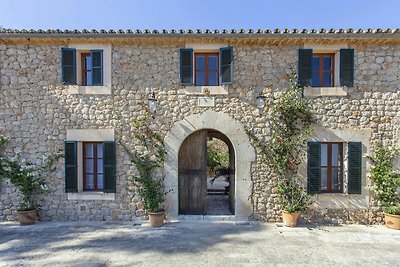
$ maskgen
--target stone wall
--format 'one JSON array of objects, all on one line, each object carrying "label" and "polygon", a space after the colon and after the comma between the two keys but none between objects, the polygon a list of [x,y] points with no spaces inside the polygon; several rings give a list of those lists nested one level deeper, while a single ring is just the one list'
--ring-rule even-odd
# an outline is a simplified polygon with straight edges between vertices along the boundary
[{"label": "stone wall", "polygon": [[[24,44],[0,44],[0,134],[11,137],[6,153],[12,154],[19,149],[23,149],[23,157],[32,162],[39,160],[46,153],[62,150],[67,129],[109,128],[115,130],[117,145],[117,192],[115,201],[97,200],[68,200],[64,191],[63,159],[58,162],[56,170],[47,177],[49,193],[39,197],[41,220],[134,220],[136,216],[143,215],[143,206],[127,178],[136,172],[118,141],[130,144],[130,125],[138,116],[145,115],[148,95],[147,87],[155,88],[158,103],[158,111],[155,121],[155,128],[164,137],[173,124],[192,114],[202,113],[207,110],[226,113],[262,138],[268,136],[268,108],[277,92],[288,86],[287,77],[297,69],[297,46],[234,46],[234,83],[225,87],[230,94],[215,96],[215,107],[198,107],[197,96],[186,94],[179,82],[179,45],[140,46],[134,45],[116,45],[112,47],[112,95],[69,95],[65,87],[61,85],[60,52],[62,45]],[[398,115],[400,111],[400,101],[398,92],[400,69],[400,46],[355,46],[355,88],[346,88],[347,96],[311,98],[314,113],[320,125],[330,129],[351,128],[372,130],[370,142],[383,140],[385,144],[397,142]],[[280,208],[277,202],[276,188],[277,180],[263,163],[257,159],[252,166],[253,192],[251,200],[254,207],[254,218],[272,221],[280,221]],[[375,201],[370,200],[371,206],[350,212],[346,210],[313,210],[309,216],[310,220],[348,222],[377,223],[381,221]],[[0,181],[0,220],[14,220],[18,203],[18,195],[14,188],[5,181]],[[262,88],[268,102],[262,112],[255,107],[255,88]]]}]

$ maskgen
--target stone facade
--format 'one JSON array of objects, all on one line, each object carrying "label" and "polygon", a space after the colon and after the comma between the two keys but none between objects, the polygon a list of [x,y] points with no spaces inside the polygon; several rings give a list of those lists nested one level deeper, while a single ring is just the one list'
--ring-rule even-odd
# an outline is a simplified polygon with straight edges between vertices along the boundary
[{"label": "stone facade", "polygon": [[[0,133],[11,138],[6,151],[10,155],[22,148],[22,156],[32,162],[39,161],[43,154],[62,150],[67,136],[67,129],[114,129],[117,143],[117,192],[114,200],[69,200],[64,189],[64,161],[60,160],[55,171],[47,177],[49,192],[39,197],[41,220],[134,220],[144,214],[143,205],[128,180],[136,171],[118,141],[122,141],[130,145],[131,124],[136,118],[145,114],[149,88],[155,91],[158,102],[158,109],[153,128],[165,137],[173,125],[192,115],[211,111],[227,115],[261,138],[269,135],[269,108],[276,94],[288,86],[288,77],[297,69],[298,49],[304,47],[305,40],[292,43],[275,44],[271,43],[259,44],[226,38],[221,42],[234,47],[234,84],[224,86],[227,94],[212,95],[215,99],[215,106],[203,107],[198,105],[199,95],[188,93],[189,89],[179,84],[179,49],[190,43],[202,43],[202,38],[184,41],[150,42],[123,42],[109,37],[99,38],[88,41],[78,38],[70,42],[65,38],[30,40],[26,38],[8,39],[4,33],[0,39]],[[355,49],[354,87],[345,88],[346,95],[310,97],[318,125],[329,132],[350,129],[371,132],[367,138],[369,150],[375,141],[382,141],[386,144],[397,143],[398,117],[400,113],[400,97],[398,92],[400,69],[400,36],[392,43],[357,42],[352,39],[341,38],[341,42]],[[112,91],[111,95],[81,94],[69,94],[67,86],[61,85],[60,50],[69,43],[94,42],[111,44],[111,85]],[[347,194],[329,194],[326,206],[316,197],[307,218],[314,222],[363,223],[378,223],[382,221],[377,204],[367,190],[363,188],[363,197],[351,208],[330,206],[329,202],[340,201]],[[250,198],[253,208],[251,217],[268,221],[281,221],[281,215],[276,192],[277,180],[268,168],[260,160],[256,148],[256,158],[251,167],[251,179],[252,189]],[[5,181],[0,181],[0,220],[14,220],[18,203],[18,195],[15,189]],[[260,89],[267,98],[267,104],[261,111],[254,106],[255,99]],[[367,186],[366,175],[368,168],[366,163],[363,175]],[[219,44],[221,40],[209,38],[209,42]],[[316,38],[307,42],[320,42]]]}]

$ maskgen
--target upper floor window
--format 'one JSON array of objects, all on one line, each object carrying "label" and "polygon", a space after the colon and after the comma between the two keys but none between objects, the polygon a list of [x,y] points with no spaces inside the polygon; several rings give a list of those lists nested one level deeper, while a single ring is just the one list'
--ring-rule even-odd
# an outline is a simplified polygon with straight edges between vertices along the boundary
[{"label": "upper floor window", "polygon": [[334,87],[345,86],[350,87],[354,86],[354,49],[333,49],[333,51],[328,53],[327,49],[323,52],[321,50],[305,49],[299,49],[298,74],[299,82],[302,86],[323,87]]},{"label": "upper floor window", "polygon": [[197,53],[192,50],[194,49],[180,49],[180,81],[181,85],[212,86],[216,86],[226,84],[231,84],[233,81],[233,47],[225,47],[219,49],[219,53],[212,52],[208,53]]},{"label": "upper floor window", "polygon": [[200,53],[195,55],[195,86],[217,86],[219,82],[218,53]]},{"label": "upper floor window", "polygon": [[334,86],[334,54],[313,54],[312,61],[312,86],[315,87],[330,87]]},{"label": "upper floor window", "polygon": [[73,48],[62,48],[62,56],[61,60],[62,70],[62,80],[63,84],[68,85],[98,86],[103,86],[103,50],[91,50],[87,51],[83,50],[77,50]]}]

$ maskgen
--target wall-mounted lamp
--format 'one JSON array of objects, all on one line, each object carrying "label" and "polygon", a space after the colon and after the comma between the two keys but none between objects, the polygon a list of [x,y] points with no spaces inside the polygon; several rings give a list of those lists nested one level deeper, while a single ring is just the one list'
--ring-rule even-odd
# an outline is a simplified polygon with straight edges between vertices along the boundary
[{"label": "wall-mounted lamp", "polygon": [[149,100],[148,98],[149,104],[148,102],[149,108],[149,109],[152,114],[153,120],[155,117],[155,116],[157,109],[157,99],[155,98],[155,94],[156,93],[152,92],[150,94]]},{"label": "wall-mounted lamp", "polygon": [[265,102],[266,98],[263,94],[262,96],[262,93],[258,93],[260,94],[256,97],[256,99],[255,103],[257,108],[260,109],[261,109],[265,107]]}]

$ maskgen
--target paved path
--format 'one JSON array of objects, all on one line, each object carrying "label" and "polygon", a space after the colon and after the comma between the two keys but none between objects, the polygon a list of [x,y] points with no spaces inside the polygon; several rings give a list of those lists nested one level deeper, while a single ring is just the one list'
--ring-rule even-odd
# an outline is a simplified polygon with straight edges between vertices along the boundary
[{"label": "paved path", "polygon": [[107,222],[41,222],[31,226],[20,226],[15,223],[0,223],[0,266],[156,266],[241,266],[245,265],[256,266],[399,266],[400,258],[400,231],[387,229],[383,226],[362,226],[356,225],[336,227],[304,227],[292,228],[280,227],[276,224],[219,222],[175,222],[158,229],[151,228],[146,224]]}]

